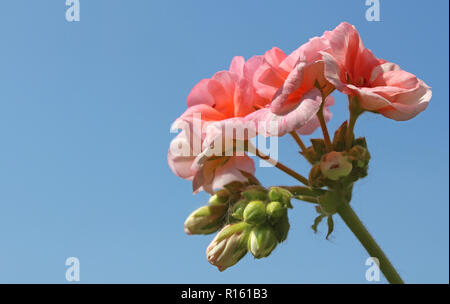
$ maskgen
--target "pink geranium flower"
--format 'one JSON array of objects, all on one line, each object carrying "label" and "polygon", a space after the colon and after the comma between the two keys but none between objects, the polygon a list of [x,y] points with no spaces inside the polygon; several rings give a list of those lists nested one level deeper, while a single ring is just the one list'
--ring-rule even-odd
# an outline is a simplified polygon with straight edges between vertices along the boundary
[{"label": "pink geranium flower", "polygon": [[[169,165],[174,173],[183,178],[193,181],[193,187],[194,193],[203,190],[210,192],[217,188],[221,188],[232,181],[248,181],[243,171],[254,175],[255,168],[253,160],[242,151],[237,155],[236,151],[229,153],[222,149],[211,153],[211,146],[220,142],[224,141],[221,127],[239,128],[244,125],[246,115],[254,111],[253,104],[259,99],[251,85],[244,76],[244,72],[246,63],[242,57],[235,57],[232,62],[229,71],[222,71],[217,73],[211,78],[200,81],[192,90],[187,99],[188,108],[175,123],[175,127],[183,130],[172,142],[171,146],[176,147],[169,150],[168,157]],[[174,153],[179,145],[187,147],[187,153]]]},{"label": "pink geranium flower", "polygon": [[[333,97],[327,97],[334,88],[323,76],[324,65],[319,51],[327,49],[329,46],[326,39],[316,37],[300,47],[288,56],[280,49],[275,47],[265,53],[259,66],[251,76],[252,82],[257,94],[266,102],[262,103],[265,107],[252,114],[250,118],[260,125],[266,126],[266,136],[276,135],[281,136],[292,131],[297,131],[301,134],[310,134],[320,125],[316,115],[322,102],[322,97],[326,97],[324,108],[324,114],[327,121],[332,117],[328,107],[334,104]],[[268,125],[276,121],[278,128],[273,128]],[[316,83],[321,87],[321,91],[316,88]]]},{"label": "pink geranium flower", "polygon": [[324,38],[328,40],[330,48],[321,52],[325,62],[325,77],[330,82],[340,91],[348,95],[357,96],[361,105],[365,110],[379,113],[386,117],[399,121],[411,119],[426,108],[432,94],[430,88],[421,80],[414,75],[403,70],[397,65],[375,57],[371,51],[365,47],[355,27],[345,22],[336,27],[333,31],[325,32]]}]

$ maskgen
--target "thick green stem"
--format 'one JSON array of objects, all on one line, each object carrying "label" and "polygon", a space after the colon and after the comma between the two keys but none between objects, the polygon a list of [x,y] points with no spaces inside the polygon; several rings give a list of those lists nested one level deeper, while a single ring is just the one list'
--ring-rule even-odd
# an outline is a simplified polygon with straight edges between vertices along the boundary
[{"label": "thick green stem", "polygon": [[387,279],[389,283],[394,284],[403,284],[403,281],[387,257],[383,251],[373,238],[365,227],[349,204],[347,203],[341,205],[338,209],[338,213],[346,224],[358,239],[363,246],[371,257],[375,257],[379,260],[380,264],[379,266],[381,271]]},{"label": "thick green stem", "polygon": [[349,121],[346,132],[346,150],[350,150],[353,144],[354,136],[354,128],[358,116],[351,112],[350,115]]},{"label": "thick green stem", "polygon": [[350,115],[347,127],[346,134],[345,145],[346,143],[346,150],[350,150],[351,149],[353,145],[354,135],[354,129],[356,122],[358,118],[363,112],[364,111],[361,107],[358,98],[354,96],[348,96],[349,102],[349,109]]}]

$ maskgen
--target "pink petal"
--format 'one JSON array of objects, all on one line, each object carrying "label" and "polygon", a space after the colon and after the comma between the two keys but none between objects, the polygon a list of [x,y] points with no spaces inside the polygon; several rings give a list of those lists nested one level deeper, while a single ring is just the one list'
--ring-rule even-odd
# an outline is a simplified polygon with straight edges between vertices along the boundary
[{"label": "pink petal", "polygon": [[327,40],[321,37],[312,38],[306,43],[301,46],[293,52],[280,64],[280,68],[286,71],[290,71],[297,65],[300,60],[308,62],[308,63],[321,60],[322,55],[318,52],[325,50],[329,48],[329,44]]},{"label": "pink petal", "polygon": [[179,119],[185,121],[189,123],[192,123],[195,118],[199,118],[202,122],[207,121],[217,121],[225,119],[226,117],[216,109],[208,105],[204,104],[197,104],[199,105],[192,106],[187,109],[186,110],[180,117]]},{"label": "pink petal", "polygon": [[[312,119],[311,119],[302,127],[296,131],[302,135],[309,135],[313,133],[316,129],[320,127],[320,123],[318,118],[316,114]],[[326,122],[330,121],[332,117],[332,114],[330,110],[330,106],[334,105],[334,99],[332,96],[328,96],[325,101],[325,105],[323,111],[324,117]]]},{"label": "pink petal", "polygon": [[249,173],[253,175],[255,172],[255,167],[254,162],[249,156],[245,155],[246,156],[234,156],[230,158],[224,165],[220,166],[216,169],[214,179],[212,183],[212,189],[219,189],[232,182],[237,181],[246,182],[248,179],[239,171],[241,170]]},{"label": "pink petal", "polygon": [[323,76],[323,68],[324,70],[323,62],[319,61],[307,63],[301,60],[291,72],[283,84],[277,92],[271,104],[271,110],[275,113],[281,115],[288,113],[297,106],[301,99],[301,96],[315,87],[315,83],[317,82],[321,85],[325,85],[327,83]]},{"label": "pink petal", "polygon": [[279,89],[275,95],[273,100],[271,104],[271,111],[275,113],[280,115],[285,114],[289,112],[294,108],[295,108],[297,104],[287,104],[290,95],[298,89],[302,83],[304,74],[304,69],[306,65],[306,62],[301,62],[293,69],[285,81]]},{"label": "pink petal", "polygon": [[416,90],[395,96],[395,102],[391,104],[391,107],[381,108],[378,112],[386,117],[399,121],[403,121],[408,120],[414,117],[426,109],[430,100],[432,96],[432,93],[430,89],[423,81],[419,80],[419,86]]},{"label": "pink petal", "polygon": [[344,22],[339,25],[332,31],[328,31],[324,33],[323,37],[329,41],[330,47],[334,58],[345,68],[352,67],[358,55],[360,48],[363,48],[363,45],[360,39],[359,34],[353,25]]},{"label": "pink petal", "polygon": [[274,68],[277,68],[280,64],[286,57],[285,53],[280,49],[276,47],[273,47],[273,48],[265,53],[264,56],[265,61]]},{"label": "pink petal", "polygon": [[[304,94],[297,107],[287,114],[280,116],[274,113],[268,108],[261,109],[247,116],[247,120],[254,122],[257,128],[259,133],[265,136],[282,136],[292,131],[297,130],[303,127],[312,119],[313,119],[319,110],[322,99],[321,92],[315,88]],[[332,103],[332,101],[327,101],[327,103]],[[330,95],[329,99],[333,99]]]},{"label": "pink petal", "polygon": [[[191,143],[188,136],[186,131],[182,131],[173,139],[170,145],[168,156],[168,163],[173,172],[178,176],[185,179],[192,179],[195,174],[195,171],[191,169],[193,163],[195,159],[195,155],[192,155]],[[179,151],[179,144],[183,147],[189,147],[188,151]]]},{"label": "pink petal", "polygon": [[345,72],[343,68],[333,56],[325,52],[322,52],[324,63],[324,73],[325,77],[331,84],[335,86],[337,90],[341,91],[342,93],[350,95],[354,92],[347,86],[345,76]]},{"label": "pink petal", "polygon": [[196,85],[194,87],[189,94],[187,98],[187,106],[189,107],[200,104],[204,104],[212,106],[214,105],[214,100],[210,93],[209,94],[208,85],[211,79],[203,79]]},{"label": "pink petal", "polygon": [[239,77],[243,77],[244,75],[244,71],[245,59],[241,56],[235,56],[232,60],[231,64],[230,65],[229,72],[236,74]]}]

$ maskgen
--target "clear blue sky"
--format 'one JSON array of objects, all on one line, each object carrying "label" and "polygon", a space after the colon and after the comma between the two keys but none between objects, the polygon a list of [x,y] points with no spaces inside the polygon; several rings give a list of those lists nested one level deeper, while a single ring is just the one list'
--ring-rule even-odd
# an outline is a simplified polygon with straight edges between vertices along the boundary
[{"label": "clear blue sky", "polygon": [[[65,283],[66,257],[79,257],[83,283],[365,283],[366,253],[341,220],[337,219],[335,232],[330,241],[325,240],[326,228],[322,225],[317,235],[309,229],[316,214],[311,205],[298,202],[290,213],[292,228],[288,239],[268,259],[254,260],[249,254],[235,267],[220,273],[205,260],[205,249],[213,236],[186,236],[183,231],[184,218],[208,199],[205,194],[191,195],[191,184],[173,175],[166,162],[167,149],[174,134],[169,133],[170,123],[185,110],[186,95],[199,80],[227,67],[233,56],[241,55],[247,58],[275,46],[290,52],[313,36],[320,35],[345,20],[356,25],[365,43],[377,56],[397,63],[406,70],[416,74],[434,88],[430,107],[415,119],[400,123],[375,115],[362,116],[357,127],[357,134],[366,136],[372,153],[370,176],[356,185],[352,204],[406,281],[412,283],[449,282],[449,86],[448,1],[381,1],[381,22],[366,22],[364,0],[332,1],[215,1],[81,0],[81,22],[68,23],[65,19],[65,1],[2,0],[0,8],[0,282]],[[294,142],[288,136],[280,142],[280,159],[307,175],[308,166],[298,157]],[[292,179],[271,168],[259,168],[256,175],[266,185],[295,183]],[[330,126],[334,130],[346,117],[346,98],[337,94]]]}]

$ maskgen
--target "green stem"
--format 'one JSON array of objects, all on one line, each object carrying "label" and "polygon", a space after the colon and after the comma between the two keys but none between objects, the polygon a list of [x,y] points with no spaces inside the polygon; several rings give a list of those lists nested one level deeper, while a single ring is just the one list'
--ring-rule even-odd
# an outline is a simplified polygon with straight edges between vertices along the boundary
[{"label": "green stem", "polygon": [[305,152],[307,148],[305,144],[303,142],[299,136],[296,131],[294,131],[290,132],[291,135],[299,146],[301,150],[301,152]]},{"label": "green stem", "polygon": [[277,161],[271,158],[269,157],[271,156],[266,155],[255,148],[255,153],[257,156],[273,165],[277,168],[286,173],[292,177],[296,179],[305,185],[309,186],[309,182],[307,178],[296,172],[288,167]]},{"label": "green stem", "polygon": [[354,96],[348,96],[349,102],[349,109],[350,115],[347,127],[346,134],[346,140],[345,138],[346,146],[346,150],[350,150],[351,149],[353,145],[354,135],[354,128],[357,120],[359,116],[363,113],[363,109],[360,107],[359,100]]},{"label": "green stem", "polygon": [[358,239],[363,246],[371,257],[375,257],[379,260],[380,264],[379,266],[381,271],[384,275],[390,284],[403,284],[403,281],[387,257],[383,251],[370,234],[363,224],[354,211],[348,203],[343,203],[338,209],[338,213],[346,224]]},{"label": "green stem", "polygon": [[292,198],[306,202],[315,204],[319,204],[317,197],[310,196],[298,195],[299,196],[295,196]]},{"label": "green stem", "polygon": [[353,144],[354,136],[354,129],[356,122],[357,118],[358,117],[351,112],[350,113],[349,124],[348,124],[346,132],[346,150],[350,150]]},{"label": "green stem", "polygon": [[317,114],[324,138],[324,142],[326,147],[327,152],[331,152],[333,149],[331,142],[329,133],[327,127],[325,119],[323,114],[323,110],[325,102],[325,100],[323,97],[322,102],[320,108]]}]

